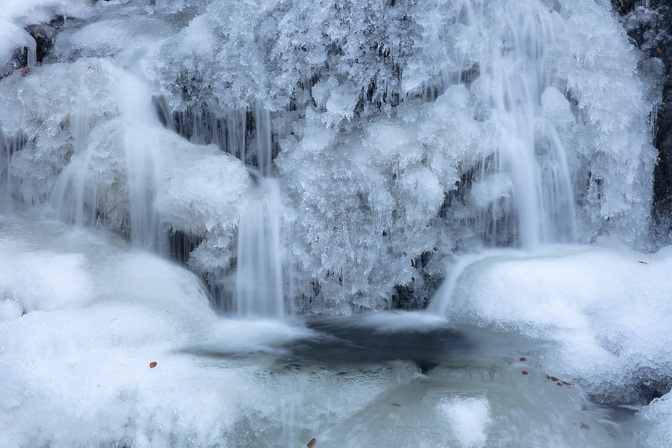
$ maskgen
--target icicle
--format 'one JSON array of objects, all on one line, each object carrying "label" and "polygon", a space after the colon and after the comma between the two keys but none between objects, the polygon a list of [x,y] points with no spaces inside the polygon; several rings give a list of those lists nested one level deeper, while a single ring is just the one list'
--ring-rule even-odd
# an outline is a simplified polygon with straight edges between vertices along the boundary
[{"label": "icicle", "polygon": [[255,132],[257,151],[258,165],[259,170],[262,176],[266,177],[270,176],[271,162],[272,154],[270,120],[270,113],[264,106],[263,101],[258,99],[255,106],[255,118],[256,132]]},{"label": "icicle", "polygon": [[26,32],[25,35],[25,39],[27,47],[27,67],[35,67],[37,64],[37,58],[36,54],[37,46],[35,39],[31,35]]},{"label": "icicle", "polygon": [[246,141],[246,109],[233,109],[226,114],[226,147],[229,153],[238,157],[244,164],[246,160],[246,153],[245,149]]}]

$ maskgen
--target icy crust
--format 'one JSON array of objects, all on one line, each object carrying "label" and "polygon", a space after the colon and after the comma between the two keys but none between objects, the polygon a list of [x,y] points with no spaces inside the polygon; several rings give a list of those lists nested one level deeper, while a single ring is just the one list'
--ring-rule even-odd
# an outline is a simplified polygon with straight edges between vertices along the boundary
[{"label": "icy crust", "polygon": [[61,60],[70,60],[76,57],[108,57],[117,55],[130,47],[139,48],[145,48],[173,33],[173,28],[166,22],[157,18],[139,16],[120,19],[101,20],[87,25],[79,29],[66,30],[57,35],[54,45],[54,54]]},{"label": "icy crust", "polygon": [[[159,429],[168,425],[197,427],[191,415],[160,411],[168,401],[182,402],[182,385],[190,383],[193,361],[170,352],[188,341],[204,339],[204,332],[216,322],[202,285],[194,275],[152,255],[128,252],[126,244],[111,234],[74,231],[61,227],[9,221],[2,224],[0,267],[5,274],[0,284],[0,298],[4,309],[18,305],[22,311],[11,316],[5,313],[0,324],[0,369],[3,373],[1,438],[6,447],[51,446],[109,446],[134,440],[136,446],[167,446],[169,435]],[[206,392],[216,381],[206,373],[198,382],[201,392],[193,391],[200,409],[213,398],[206,399]],[[149,362],[160,362],[157,370],[150,370]]]},{"label": "icy crust", "polygon": [[117,115],[114,85],[114,68],[109,61],[93,59],[82,59],[73,64],[56,64],[32,69],[24,74],[17,72],[0,81],[0,100],[4,106],[0,110],[0,132],[9,137],[21,133],[26,135],[27,143],[18,151],[13,154],[10,165],[12,176],[9,180],[8,191],[18,206],[32,206],[45,203],[56,182],[56,178],[74,152],[75,139],[72,127],[78,111],[78,100],[80,96],[86,99],[88,118],[88,128],[92,128],[97,124],[108,120]]},{"label": "icy crust", "polygon": [[[143,129],[144,137],[160,148],[160,161],[157,172],[158,190],[153,204],[164,226],[170,232],[182,232],[201,244],[191,253],[190,265],[196,272],[217,278],[230,268],[234,235],[237,227],[244,195],[250,184],[248,172],[239,160],[221,151],[215,145],[205,146],[194,145],[171,132],[159,127]],[[125,235],[129,232],[129,200],[127,167],[124,150],[125,124],[121,118],[116,118],[95,128],[91,132],[86,151],[72,161],[60,178],[64,185],[63,198],[58,208],[62,214],[71,207],[70,202],[77,200],[77,189],[82,182],[89,194],[84,197],[84,207],[94,210],[95,223]]]},{"label": "icy crust", "polygon": [[88,16],[91,9],[91,4],[89,0],[8,0],[3,2],[2,9],[0,13],[0,77],[4,76],[14,70],[18,64],[16,60],[10,61],[18,55],[25,52],[27,57],[26,62],[29,67],[36,66],[36,40],[23,28],[27,26],[48,22],[56,16],[75,18],[84,18]]},{"label": "icy crust", "polygon": [[[160,165],[157,173],[159,189],[154,204],[163,222],[174,231],[179,231],[219,248],[222,253],[216,257],[221,266],[228,266],[231,255],[231,239],[236,229],[242,198],[250,183],[248,172],[239,160],[221,151],[215,145],[205,146],[194,145],[171,132],[158,127],[143,130],[145,137],[160,148]],[[80,156],[75,157],[60,179],[69,178],[65,180],[64,202],[60,204],[61,213],[69,207],[68,200],[76,200],[74,189],[80,181],[89,184],[85,189],[96,193],[89,197],[93,202],[84,206],[95,209],[98,223],[123,234],[128,232],[128,214],[127,167],[124,150],[125,125],[122,119],[116,118],[94,128],[91,132],[85,152]],[[200,254],[205,248],[200,248],[194,255]]]},{"label": "icy crust", "polygon": [[0,21],[5,20],[21,26],[47,22],[57,15],[61,15],[71,17],[81,17],[86,16],[87,11],[91,9],[91,0],[5,0],[0,15]]},{"label": "icy crust", "polygon": [[667,445],[672,439],[672,391],[663,397],[655,399],[647,406],[642,409],[639,414],[652,424],[644,430],[637,433],[636,440],[640,446],[650,448],[662,447]]},{"label": "icy crust", "polygon": [[[128,178],[125,146],[130,124],[120,117],[118,99],[119,69],[107,60],[81,59],[72,64],[55,64],[34,69],[26,76],[16,73],[0,82],[0,97],[6,106],[0,112],[0,130],[7,135],[24,133],[28,142],[11,156],[8,193],[18,207],[50,204],[59,219],[83,225],[100,225],[126,235],[130,232]],[[192,144],[149,120],[143,124],[133,123],[133,132],[140,132],[144,139],[159,149],[158,192],[154,204],[165,226],[172,231],[179,231],[204,242],[193,255],[193,267],[200,273],[213,273],[229,267],[232,254],[232,240],[238,220],[240,203],[249,183],[249,175],[240,161],[212,146],[200,146]]]},{"label": "icy crust", "polygon": [[263,0],[253,3],[242,1],[224,4],[216,1],[204,3],[199,14],[179,33],[152,50],[146,68],[161,90],[170,94],[176,106],[183,107],[197,98],[214,95],[223,111],[234,105],[252,103],[257,97],[266,99],[275,110],[286,107],[293,97],[300,97],[301,84],[310,84],[312,77],[331,74],[351,82],[357,99],[370,88],[374,102],[386,102],[398,94],[398,86],[404,57],[412,51],[412,34],[417,26],[411,19],[410,13],[416,6],[411,2],[401,1],[393,8],[384,0],[367,1],[277,2]]},{"label": "icy crust", "polygon": [[[571,134],[561,136],[568,147],[573,148],[572,166],[577,179],[576,194],[578,200],[582,240],[588,241],[600,234],[612,234],[631,244],[643,242],[648,228],[653,188],[652,174],[657,155],[648,129],[648,120],[653,104],[645,99],[643,93],[645,89],[637,75],[638,57],[624,30],[603,5],[579,0],[562,0],[563,16],[566,17],[564,42],[567,50],[557,61],[558,77],[566,82],[566,95],[576,102],[575,111],[578,121]],[[581,188],[581,179],[588,179],[588,190]]]},{"label": "icy crust", "polygon": [[669,330],[669,319],[672,313],[668,294],[672,285],[669,275],[672,264],[672,254],[669,248],[647,256],[624,247],[604,246],[555,248],[544,253],[519,253],[508,251],[485,253],[463,269],[451,293],[447,284],[433,300],[444,301],[449,319],[454,322],[464,322],[516,332],[536,338],[553,341],[558,346],[543,361],[545,367],[556,376],[570,378],[581,383],[596,401],[644,405],[657,395],[668,391],[672,380],[672,337]]},{"label": "icy crust", "polygon": [[214,284],[230,271],[232,262],[234,244],[233,239],[236,234],[241,212],[251,181],[247,170],[239,160],[232,156],[224,153],[216,145],[204,146],[193,145],[171,133],[163,132],[166,151],[162,181],[156,205],[160,215],[173,231],[180,231],[202,241],[190,255],[189,266],[197,272],[205,276]]},{"label": "icy crust", "polygon": [[473,111],[465,86],[452,87],[433,104],[407,103],[398,107],[396,117],[371,120],[360,130],[341,131],[323,126],[325,113],[308,111],[306,119],[296,124],[293,136],[280,142],[282,150],[276,161],[286,191],[296,213],[288,245],[297,264],[296,271],[302,285],[317,281],[322,292],[316,302],[299,304],[316,312],[350,312],[349,306],[375,309],[387,306],[393,286],[423,281],[418,259],[425,252],[450,252],[452,243],[444,224],[434,222],[447,194],[456,188],[460,171],[471,168],[492,151],[489,126],[473,119]]}]

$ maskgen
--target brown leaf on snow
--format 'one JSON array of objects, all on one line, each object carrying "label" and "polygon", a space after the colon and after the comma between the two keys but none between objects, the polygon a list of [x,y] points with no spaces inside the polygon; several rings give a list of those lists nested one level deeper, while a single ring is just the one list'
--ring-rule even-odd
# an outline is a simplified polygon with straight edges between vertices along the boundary
[{"label": "brown leaf on snow", "polygon": [[157,366],[157,362],[151,362],[149,365],[150,368],[153,368]]}]

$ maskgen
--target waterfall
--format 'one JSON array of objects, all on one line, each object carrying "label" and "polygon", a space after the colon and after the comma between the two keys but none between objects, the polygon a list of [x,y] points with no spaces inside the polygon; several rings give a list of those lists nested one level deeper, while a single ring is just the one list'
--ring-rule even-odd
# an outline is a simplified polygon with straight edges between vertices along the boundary
[{"label": "waterfall", "polygon": [[56,182],[50,200],[54,218],[70,224],[74,224],[78,226],[94,225],[96,220],[97,185],[95,179],[88,168],[91,156],[90,152],[86,152],[86,141],[88,136],[89,120],[86,100],[82,91],[79,96],[77,102],[77,109],[71,121],[73,140],[73,154],[70,164],[66,166]]},{"label": "waterfall", "polygon": [[[241,213],[239,224],[237,251],[236,300],[238,315],[246,317],[252,316],[281,318],[284,314],[283,265],[281,247],[281,219],[282,209],[278,183],[270,177],[272,155],[270,113],[264,106],[262,101],[258,100],[254,105],[255,127],[255,138],[258,172],[252,172],[257,182],[248,196],[246,205]],[[244,132],[229,132],[229,135],[239,135]]]},{"label": "waterfall", "polygon": [[[537,1],[518,2],[515,8],[509,8],[506,3],[489,6],[495,9],[486,13],[478,2],[468,1],[464,3],[462,22],[477,29],[479,36],[490,36],[482,40],[477,63],[482,74],[471,89],[479,92],[483,108],[498,128],[500,137],[493,160],[483,160],[481,176],[483,184],[475,188],[498,190],[500,196],[486,205],[481,212],[478,225],[483,241],[489,245],[518,245],[527,249],[533,249],[541,244],[576,241],[576,229],[573,192],[564,148],[553,125],[544,116],[543,102],[545,98],[557,91],[550,68],[549,58],[559,45],[557,35],[563,25],[556,12]],[[490,164],[496,173],[488,175],[485,170]]]},{"label": "waterfall", "polygon": [[166,236],[162,229],[159,214],[154,205],[159,186],[157,175],[160,162],[160,150],[151,131],[160,126],[150,92],[145,84],[135,76],[125,70],[118,70],[118,98],[120,111],[125,127],[125,149],[127,168],[129,200],[130,204],[131,240],[133,245],[161,254],[166,253],[167,241]]},{"label": "waterfall", "polygon": [[15,205],[14,201],[15,191],[15,180],[12,171],[12,156],[23,147],[26,142],[26,136],[20,133],[14,136],[7,136],[0,132],[0,209],[5,213],[11,213]]},{"label": "waterfall", "polygon": [[238,239],[238,257],[236,279],[237,307],[240,316],[260,316],[282,318],[284,311],[282,263],[280,240],[280,219],[281,207],[279,191],[276,180],[261,178],[257,182],[240,217]]},{"label": "waterfall", "polygon": [[[480,176],[482,182],[475,184],[472,191],[475,197],[486,197],[477,220],[477,231],[486,245],[518,246],[525,250],[535,250],[547,244],[576,242],[576,221],[573,191],[565,150],[554,126],[544,115],[544,104],[553,101],[555,95],[562,95],[555,86],[549,59],[559,44],[557,35],[563,25],[556,12],[536,0],[517,3],[514,14],[506,3],[498,4],[487,15],[483,5],[478,2],[467,1],[463,4],[461,21],[468,26],[476,27],[479,35],[486,36],[481,45],[477,62],[482,76],[475,81],[471,91],[480,92],[481,105],[499,130],[499,142],[492,160],[483,160]],[[447,314],[459,277],[469,265],[497,252],[489,252],[465,255],[457,258],[445,283],[432,300],[428,308],[430,312],[442,315]]]},{"label": "waterfall", "polygon": [[[133,246],[163,255],[167,254],[167,240],[155,203],[159,187],[158,171],[160,163],[160,151],[154,131],[160,127],[149,90],[139,78],[125,68],[116,68],[115,75],[119,121],[123,129],[123,139],[120,143],[125,161],[125,169],[119,166],[120,172],[115,174],[123,184],[116,187],[127,192],[128,219],[126,225]],[[50,217],[79,226],[92,226],[104,219],[102,207],[106,192],[98,190],[103,174],[96,169],[94,160],[97,142],[88,142],[90,122],[87,102],[92,95],[82,87],[75,112],[70,117],[73,140],[73,154],[69,163],[58,177],[50,198]]]}]

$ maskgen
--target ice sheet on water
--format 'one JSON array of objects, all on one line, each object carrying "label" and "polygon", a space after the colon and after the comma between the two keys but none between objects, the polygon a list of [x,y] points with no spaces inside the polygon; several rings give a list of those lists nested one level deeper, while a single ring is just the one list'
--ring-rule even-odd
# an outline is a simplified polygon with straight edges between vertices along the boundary
[{"label": "ice sheet on water", "polygon": [[387,333],[407,331],[420,332],[433,330],[447,327],[449,321],[443,317],[422,312],[379,312],[360,315],[361,320],[360,324],[371,329],[375,333]]},{"label": "ice sheet on water", "polygon": [[[2,219],[0,253],[30,258],[46,252],[80,259],[79,263],[43,266],[31,273],[34,285],[44,284],[34,308],[23,314],[30,301],[20,302],[25,285],[5,284],[0,285],[0,367],[4,381],[0,393],[0,435],[7,447],[20,448],[47,445],[56,447],[125,445],[143,447],[301,446],[314,437],[325,447],[372,445],[440,446],[444,444],[468,447],[487,446],[488,440],[529,440],[540,445],[618,447],[608,425],[581,409],[584,403],[577,390],[550,385],[533,366],[498,355],[475,364],[458,358],[459,367],[446,365],[422,375],[414,363],[393,360],[332,369],[304,363],[276,364],[278,344],[319,337],[302,325],[263,321],[220,320],[212,313],[201,284],[193,274],[152,255],[131,251],[121,239],[107,232],[69,229],[58,223],[36,223]],[[47,281],[55,274],[88,279],[88,285],[77,283],[71,293],[55,298]],[[392,331],[404,316],[389,314],[372,319],[367,325]],[[438,320],[418,315],[410,318],[417,323]],[[530,370],[530,376],[519,375],[521,368]],[[583,422],[591,426],[590,432],[578,426]],[[10,274],[22,267],[8,266]]]},{"label": "ice sheet on water", "polygon": [[290,342],[319,336],[316,332],[304,326],[300,322],[284,321],[272,319],[220,319],[215,325],[207,340],[194,346],[190,350],[203,351],[207,353],[218,354],[237,353],[241,354],[259,351],[273,353],[279,353],[283,350],[282,346]]},{"label": "ice sheet on water", "polygon": [[[3,373],[2,404],[2,440],[9,448],[47,444],[59,446],[111,445],[133,439],[138,446],[165,446],[176,427],[183,427],[185,440],[196,437],[196,445],[213,443],[219,432],[198,431],[199,424],[215,428],[227,428],[226,413],[218,416],[219,421],[193,417],[198,413],[193,406],[227,408],[217,384],[223,377],[213,378],[206,369],[197,381],[200,387],[184,392],[184,386],[195,380],[193,361],[170,352],[188,341],[197,341],[216,321],[202,286],[193,274],[148,254],[130,252],[116,236],[103,234],[89,238],[86,232],[69,230],[58,224],[39,224],[3,220],[1,233],[4,243],[0,249],[3,257],[11,255],[20,259],[40,258],[46,252],[57,254],[50,264],[31,264],[32,270],[25,273],[24,266],[3,266],[3,272],[12,276],[24,276],[21,283],[3,282],[0,288],[3,310],[20,306],[21,312],[4,313],[0,328],[0,369]],[[161,410],[171,402],[180,402],[182,411],[179,415]],[[185,396],[202,397],[192,404],[184,402]],[[234,393],[235,382],[232,377],[226,396]],[[60,282],[69,282],[67,291],[59,287]],[[69,257],[75,258],[76,263],[62,263]],[[149,362],[158,362],[157,369],[150,369]]]}]

